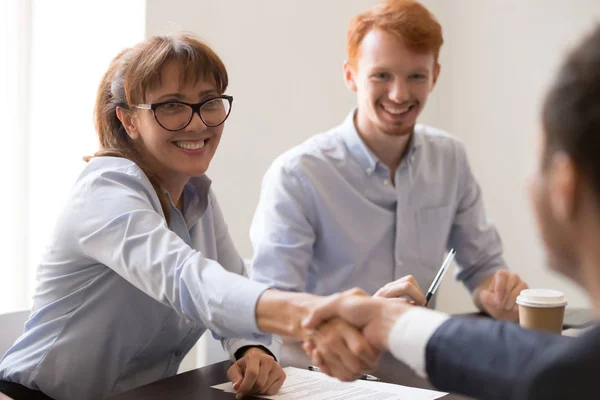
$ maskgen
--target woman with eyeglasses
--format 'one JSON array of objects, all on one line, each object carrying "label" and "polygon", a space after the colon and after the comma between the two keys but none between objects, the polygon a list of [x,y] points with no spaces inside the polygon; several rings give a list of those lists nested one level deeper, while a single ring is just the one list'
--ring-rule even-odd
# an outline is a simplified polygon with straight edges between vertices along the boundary
[{"label": "woman with eyeglasses", "polygon": [[[0,391],[14,398],[101,399],[175,374],[183,358],[207,328],[222,339],[234,362],[227,373],[239,395],[250,393],[275,394],[284,382],[285,374],[275,359],[280,342],[263,331],[304,338],[308,335],[300,326],[301,320],[320,299],[308,294],[279,292],[245,278],[244,264],[233,244],[206,171],[216,151],[234,99],[225,94],[229,79],[222,61],[209,47],[188,35],[153,37],[115,57],[100,85],[95,108],[95,121],[101,147],[77,179],[40,265],[33,308],[23,334],[0,361]],[[346,337],[335,354],[340,365],[333,373],[343,378],[343,368],[355,367],[353,371],[374,366],[377,354],[352,327]]]}]

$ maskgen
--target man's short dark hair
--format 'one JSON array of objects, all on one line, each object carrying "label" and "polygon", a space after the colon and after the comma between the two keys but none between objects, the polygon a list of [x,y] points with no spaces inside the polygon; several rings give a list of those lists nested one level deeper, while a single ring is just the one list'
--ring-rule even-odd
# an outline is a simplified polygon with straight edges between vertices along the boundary
[{"label": "man's short dark hair", "polygon": [[600,200],[600,23],[568,54],[546,98],[542,113],[542,122],[546,137],[545,157],[547,161],[555,151],[564,151],[570,156],[575,164],[589,180]]}]

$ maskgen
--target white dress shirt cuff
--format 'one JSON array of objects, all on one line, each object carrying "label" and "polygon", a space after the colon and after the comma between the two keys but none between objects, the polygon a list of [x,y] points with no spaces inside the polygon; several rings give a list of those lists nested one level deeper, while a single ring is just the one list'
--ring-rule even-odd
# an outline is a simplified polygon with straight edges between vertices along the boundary
[{"label": "white dress shirt cuff", "polygon": [[403,362],[413,369],[420,377],[427,377],[426,370],[425,357],[426,347],[429,340],[440,325],[450,317],[446,314],[421,307],[413,307],[398,318],[394,325],[390,331],[388,339],[390,352],[399,360]]}]

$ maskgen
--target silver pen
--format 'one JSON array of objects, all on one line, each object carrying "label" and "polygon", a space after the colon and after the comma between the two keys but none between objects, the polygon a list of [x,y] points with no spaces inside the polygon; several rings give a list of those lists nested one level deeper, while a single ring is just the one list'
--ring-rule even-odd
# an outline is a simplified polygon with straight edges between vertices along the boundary
[{"label": "silver pen", "polygon": [[[381,380],[377,377],[373,375],[367,374],[363,374],[357,379],[372,381],[378,381]],[[309,365],[308,368],[308,370],[316,372],[321,372],[319,368],[315,366]]]},{"label": "silver pen", "polygon": [[425,305],[426,308],[431,298],[435,293],[441,282],[446,272],[449,268],[454,258],[456,253],[455,249],[451,249],[443,263],[439,271],[433,281],[426,295],[426,300]]}]

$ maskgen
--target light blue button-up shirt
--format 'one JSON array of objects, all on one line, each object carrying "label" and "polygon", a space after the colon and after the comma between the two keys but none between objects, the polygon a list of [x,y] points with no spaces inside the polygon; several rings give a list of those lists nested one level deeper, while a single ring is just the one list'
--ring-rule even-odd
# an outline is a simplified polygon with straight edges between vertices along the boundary
[{"label": "light blue button-up shirt", "polygon": [[428,289],[440,266],[445,252],[450,248],[457,249],[455,276],[471,291],[486,277],[505,266],[499,234],[485,216],[480,188],[470,171],[463,143],[438,129],[422,125],[416,125],[407,153],[394,175],[395,185],[391,182],[389,169],[374,156],[357,133],[353,119],[354,112],[350,114],[343,123],[327,132],[313,137],[277,158],[264,176],[259,203],[253,219],[250,234],[254,250],[253,279],[281,289],[327,295],[358,286],[372,294],[387,283],[412,273],[424,292]]},{"label": "light blue button-up shirt", "polygon": [[[148,179],[137,165],[126,159],[110,157],[93,158],[75,184],[65,208],[60,216],[50,244],[38,269],[38,280],[32,312],[23,334],[0,361],[0,379],[16,382],[57,399],[100,399],[175,374],[182,359],[207,328],[222,337],[245,337],[253,343],[263,343],[276,352],[270,336],[261,335],[255,320],[255,304],[266,286],[242,277],[245,273],[244,264],[234,246],[207,177],[191,178],[183,191],[184,215],[171,202],[171,227],[167,226],[158,198]],[[232,340],[227,345],[231,354],[247,342]]]}]

